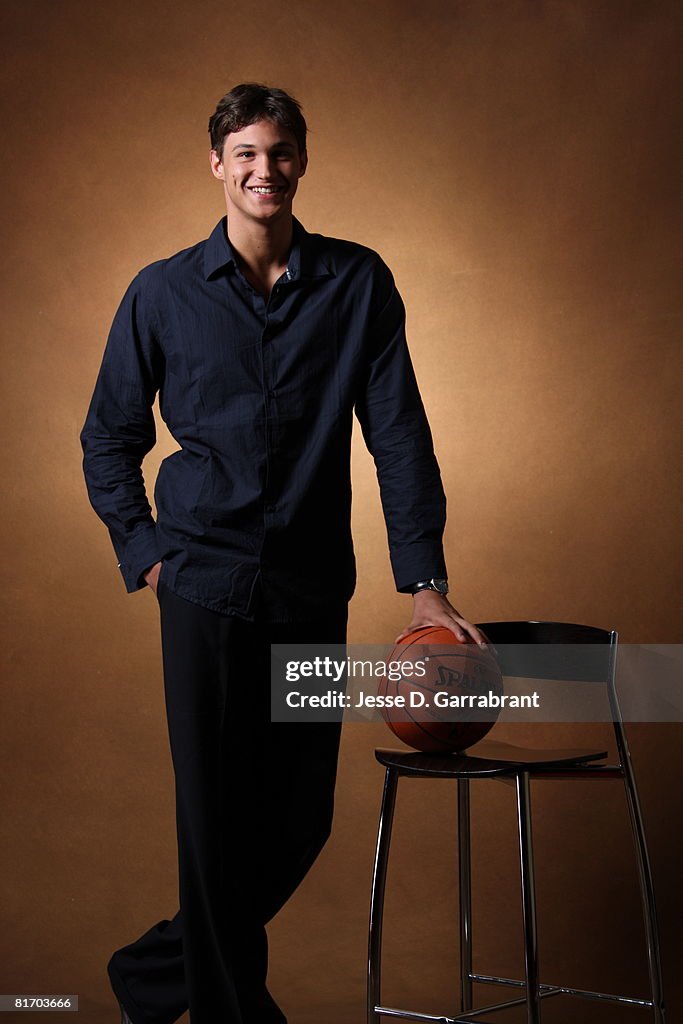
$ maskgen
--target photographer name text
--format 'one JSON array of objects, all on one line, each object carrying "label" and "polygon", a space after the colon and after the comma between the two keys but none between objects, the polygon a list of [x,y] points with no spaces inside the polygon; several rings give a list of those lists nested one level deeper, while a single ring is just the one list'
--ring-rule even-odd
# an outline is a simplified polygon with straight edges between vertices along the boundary
[{"label": "photographer name text", "polygon": [[328,690],[320,694],[307,694],[300,691],[288,691],[285,701],[290,708],[364,708],[368,709],[385,708],[427,708],[431,707],[444,708],[471,709],[477,708],[504,709],[539,708],[539,694],[535,691],[531,694],[520,695],[512,694],[500,694],[490,691],[486,694],[454,694],[443,691],[433,692],[430,700],[424,692],[412,691],[406,695],[373,694],[359,691],[354,702],[350,695],[336,690]]}]

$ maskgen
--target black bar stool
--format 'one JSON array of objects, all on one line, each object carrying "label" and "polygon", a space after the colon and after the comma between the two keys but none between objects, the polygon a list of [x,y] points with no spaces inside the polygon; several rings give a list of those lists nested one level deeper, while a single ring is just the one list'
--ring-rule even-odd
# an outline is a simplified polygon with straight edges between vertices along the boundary
[{"label": "black bar stool", "polygon": [[[386,769],[371,890],[368,957],[367,1024],[379,1024],[382,1017],[429,1021],[439,1024],[475,1024],[482,1015],[525,1004],[528,1024],[541,1024],[541,1000],[563,994],[651,1009],[654,1024],[665,1024],[659,942],[652,874],[635,779],[615,686],[618,633],[575,624],[546,622],[495,622],[478,624],[494,646],[501,645],[499,661],[503,675],[541,679],[558,679],[604,684],[611,712],[618,756],[618,764],[594,764],[608,756],[605,750],[533,750],[484,739],[462,754],[438,755],[377,749],[374,756]],[[576,989],[560,984],[543,984],[539,979],[530,794],[531,779],[580,779],[586,781],[617,779],[623,780],[637,860],[646,934],[651,997],[647,999]],[[381,951],[383,908],[391,833],[398,783],[401,776],[416,778],[447,778],[457,780],[458,797],[459,895],[461,987],[461,1011],[454,1016],[425,1014],[381,1005]],[[514,781],[516,792],[524,940],[525,979],[520,980],[473,972],[469,791],[470,779],[500,777]],[[472,982],[509,986],[523,990],[522,996],[474,1009],[472,1005]],[[597,644],[594,657],[563,657],[561,666],[543,645]]]}]

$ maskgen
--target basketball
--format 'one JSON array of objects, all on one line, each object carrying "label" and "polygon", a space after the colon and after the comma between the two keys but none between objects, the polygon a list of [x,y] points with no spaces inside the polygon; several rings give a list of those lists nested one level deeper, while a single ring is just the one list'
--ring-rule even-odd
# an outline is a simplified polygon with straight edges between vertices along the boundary
[{"label": "basketball", "polygon": [[[451,631],[443,627],[426,626],[405,636],[389,655],[387,663],[406,663],[406,674],[397,679],[396,672],[383,676],[377,693],[392,706],[380,706],[381,713],[388,726],[401,741],[417,750],[432,753],[452,753],[462,751],[476,743],[488,733],[498,718],[500,707],[483,706],[484,700],[494,704],[503,694],[502,676],[497,662],[489,648],[483,649],[473,641],[459,642]],[[419,660],[423,663],[424,672],[421,676],[407,669]],[[403,706],[396,706],[396,698],[404,697]]]}]

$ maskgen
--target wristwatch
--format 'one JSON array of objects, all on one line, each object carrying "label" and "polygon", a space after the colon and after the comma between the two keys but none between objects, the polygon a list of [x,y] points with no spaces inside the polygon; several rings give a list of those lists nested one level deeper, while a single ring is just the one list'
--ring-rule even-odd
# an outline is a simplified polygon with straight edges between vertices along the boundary
[{"label": "wristwatch", "polygon": [[437,592],[442,595],[446,595],[449,590],[447,578],[433,578],[414,583],[410,588],[408,592],[414,595],[420,591],[427,590],[432,590]]}]

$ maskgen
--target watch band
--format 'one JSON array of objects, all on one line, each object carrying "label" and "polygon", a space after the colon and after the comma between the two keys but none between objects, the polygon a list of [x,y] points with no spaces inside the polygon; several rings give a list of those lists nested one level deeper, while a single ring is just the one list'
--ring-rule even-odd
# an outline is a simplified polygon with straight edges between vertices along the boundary
[{"label": "watch band", "polygon": [[432,590],[445,596],[448,592],[448,582],[446,578],[432,578],[414,583],[411,587],[409,592],[413,595],[423,590]]}]

